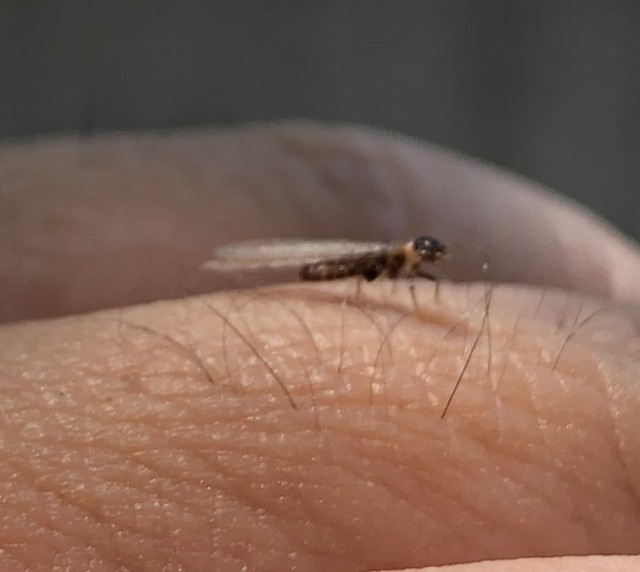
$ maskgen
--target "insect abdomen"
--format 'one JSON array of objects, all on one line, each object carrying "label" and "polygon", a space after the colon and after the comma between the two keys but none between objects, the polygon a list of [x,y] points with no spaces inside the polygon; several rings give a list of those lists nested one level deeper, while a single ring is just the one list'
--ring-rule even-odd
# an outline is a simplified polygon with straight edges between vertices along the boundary
[{"label": "insect abdomen", "polygon": [[308,281],[327,281],[345,278],[357,275],[359,272],[353,265],[343,264],[334,264],[323,262],[316,263],[305,265],[300,269],[300,279]]},{"label": "insect abdomen", "polygon": [[384,272],[386,267],[386,258],[384,254],[373,255],[351,258],[323,261],[306,265],[301,268],[300,277],[303,280],[314,281],[323,281],[334,280],[356,276],[360,276],[369,281],[374,280]]}]

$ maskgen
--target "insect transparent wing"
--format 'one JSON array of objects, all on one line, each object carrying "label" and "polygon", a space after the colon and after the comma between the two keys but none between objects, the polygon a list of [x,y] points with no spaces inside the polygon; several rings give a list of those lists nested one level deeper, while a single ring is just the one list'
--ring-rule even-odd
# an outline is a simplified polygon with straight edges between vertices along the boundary
[{"label": "insect transparent wing", "polygon": [[298,260],[286,259],[270,259],[266,260],[248,259],[235,260],[231,259],[220,259],[214,258],[207,261],[201,265],[201,269],[206,270],[220,272],[227,272],[247,270],[256,270],[274,268],[272,269],[283,268],[293,268],[305,263]]},{"label": "insect transparent wing", "polygon": [[320,240],[316,241],[288,239],[280,239],[267,241],[250,241],[223,245],[215,249],[213,258],[203,264],[202,269],[217,271],[225,271],[295,267],[327,259],[355,256],[370,252],[375,252],[387,249],[390,244],[378,242],[355,242],[343,240]]}]

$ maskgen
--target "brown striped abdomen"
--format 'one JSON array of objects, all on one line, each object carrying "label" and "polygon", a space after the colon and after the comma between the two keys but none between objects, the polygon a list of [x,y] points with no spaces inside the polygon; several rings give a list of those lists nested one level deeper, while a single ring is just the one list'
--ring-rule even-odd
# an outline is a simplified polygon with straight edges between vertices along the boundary
[{"label": "brown striped abdomen", "polygon": [[300,271],[300,279],[308,281],[325,281],[341,279],[356,276],[360,276],[369,281],[375,280],[379,276],[387,270],[387,259],[385,254],[377,254],[354,257],[349,257],[341,259],[330,260],[304,265]]},{"label": "brown striped abdomen", "polygon": [[333,264],[325,262],[320,262],[309,264],[302,267],[300,271],[300,279],[307,281],[327,281],[340,279],[358,275],[359,273],[355,267],[355,265]]}]

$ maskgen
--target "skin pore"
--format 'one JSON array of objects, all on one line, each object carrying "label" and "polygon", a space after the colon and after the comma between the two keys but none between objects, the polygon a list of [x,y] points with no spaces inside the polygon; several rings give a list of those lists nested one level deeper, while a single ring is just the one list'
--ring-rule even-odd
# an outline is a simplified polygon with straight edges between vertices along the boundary
[{"label": "skin pore", "polygon": [[[199,569],[375,570],[542,556],[636,554],[640,548],[639,490],[640,460],[637,325],[633,303],[640,279],[640,263],[634,246],[589,215],[506,174],[414,143],[369,132],[297,125],[210,135],[67,140],[4,148],[0,153],[2,318],[9,321],[69,316],[8,324],[0,330],[0,381],[4,398],[0,434],[0,569]],[[419,310],[415,312],[406,283],[365,284],[359,305],[346,303],[354,284],[289,284],[239,292],[231,287],[272,281],[272,277],[222,277],[197,272],[214,243],[261,236],[356,237],[372,240],[416,236],[425,232],[464,246],[445,271],[455,278],[482,279],[476,246],[489,252],[494,279],[530,284],[491,287],[480,284],[442,284],[438,301],[431,283],[416,283]],[[630,570],[639,563],[632,557],[503,562],[504,570]],[[440,413],[463,368],[466,372],[444,420]],[[225,292],[182,298],[220,288]]]}]

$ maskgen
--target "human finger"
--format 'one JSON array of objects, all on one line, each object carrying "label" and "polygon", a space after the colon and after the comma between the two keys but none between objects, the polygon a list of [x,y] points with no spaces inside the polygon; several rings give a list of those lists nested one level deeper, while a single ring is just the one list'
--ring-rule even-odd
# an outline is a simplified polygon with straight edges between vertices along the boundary
[{"label": "human finger", "polygon": [[[65,138],[3,147],[0,151],[0,285],[0,319],[7,321],[73,313],[243,285],[265,283],[265,277],[243,280],[200,272],[199,268],[216,244],[230,241],[283,236],[377,240],[406,239],[429,233],[455,245],[446,275],[455,279],[488,279],[561,287],[614,299],[636,299],[640,280],[640,262],[635,245],[587,211],[508,173],[418,142],[371,130],[292,124],[224,131],[158,136],[149,135],[105,136],[89,139]],[[485,255],[490,263],[489,274],[482,274]]]},{"label": "human finger", "polygon": [[[374,283],[365,288],[358,306],[344,303],[349,284],[283,287],[272,290],[173,301],[61,320],[18,324],[0,329],[0,375],[4,403],[0,433],[3,564],[80,567],[88,562],[128,568],[251,569],[353,570],[395,568],[540,555],[638,553],[638,484],[640,480],[637,327],[624,316],[597,315],[599,304],[560,292],[443,284],[437,301],[432,286],[417,284],[417,311],[406,288]],[[442,411],[456,385],[458,389],[443,420]]]},{"label": "human finger", "polygon": [[[633,556],[589,556],[587,557],[570,557],[535,559],[521,559],[506,561],[497,561],[455,565],[449,566],[423,568],[420,572],[633,572],[640,567],[640,558]],[[417,568],[413,571],[407,570],[404,572],[418,572]]]}]

